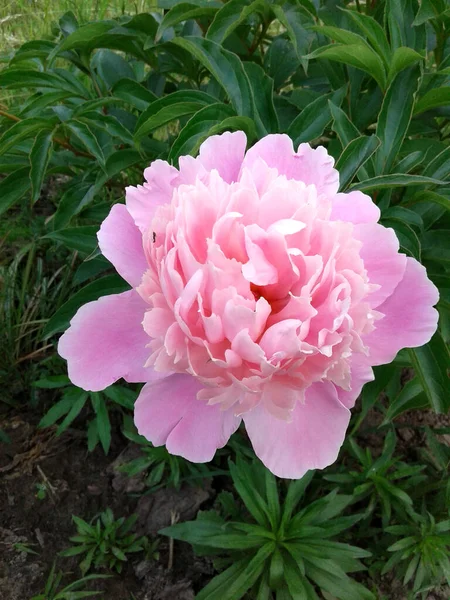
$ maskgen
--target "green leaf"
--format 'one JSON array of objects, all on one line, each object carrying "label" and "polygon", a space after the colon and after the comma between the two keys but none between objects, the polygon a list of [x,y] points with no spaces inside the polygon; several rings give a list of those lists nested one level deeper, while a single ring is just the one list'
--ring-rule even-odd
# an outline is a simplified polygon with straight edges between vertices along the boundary
[{"label": "green leaf", "polygon": [[419,348],[409,349],[410,357],[418,379],[421,383],[424,391],[429,401],[435,412],[446,414],[450,408],[450,379],[448,373],[450,361],[450,354],[447,346],[438,331],[436,332],[429,343]]},{"label": "green leaf", "polygon": [[77,29],[63,40],[58,49],[60,53],[69,50],[77,48],[85,48],[86,50],[90,50],[96,47],[96,39],[99,38],[116,26],[115,21],[98,21],[89,23]]},{"label": "green leaf", "polygon": [[157,100],[157,96],[152,92],[139,83],[131,79],[124,78],[120,80],[113,86],[112,91],[113,96],[120,98],[135,108],[140,111],[145,111],[151,103]]},{"label": "green leaf", "polygon": [[99,163],[103,166],[105,162],[103,151],[96,137],[88,126],[88,125],[76,119],[75,120],[67,122],[66,125],[91,154],[97,159]]},{"label": "green leaf", "polygon": [[355,10],[344,10],[351,18],[376,51],[383,61],[386,67],[389,68],[391,57],[391,50],[384,30],[380,24],[373,18]]},{"label": "green leaf", "polygon": [[207,31],[206,38],[221,45],[229,35],[254,12],[261,11],[265,8],[266,4],[264,0],[254,0],[251,4],[247,5],[241,0],[230,0],[216,14],[213,21]]},{"label": "green leaf", "polygon": [[49,427],[58,421],[61,417],[69,412],[80,392],[79,388],[72,387],[64,393],[63,398],[51,407],[39,422],[38,427],[43,428]]},{"label": "green leaf", "polygon": [[23,167],[11,173],[5,178],[0,181],[0,215],[10,208],[14,204],[22,198],[31,187],[31,183],[29,175],[30,170],[29,167]]},{"label": "green leaf", "polygon": [[270,529],[270,525],[269,510],[267,505],[264,501],[259,492],[253,485],[246,471],[251,467],[241,460],[235,465],[230,460],[229,465],[230,472],[235,488],[248,510],[259,524],[263,527]]},{"label": "green leaf", "polygon": [[389,173],[402,145],[410,123],[416,90],[417,90],[420,73],[419,66],[400,72],[394,79],[386,93],[378,120],[376,134],[381,141],[381,145],[376,156],[377,173]]},{"label": "green leaf", "polygon": [[35,387],[42,389],[55,389],[65,387],[71,384],[70,379],[65,375],[55,375],[53,376],[46,376],[36,381],[31,384]]},{"label": "green leaf", "polygon": [[0,87],[5,87],[9,89],[30,88],[51,88],[60,91],[64,90],[69,92],[75,96],[86,98],[85,91],[82,92],[83,88],[76,87],[70,82],[54,73],[50,73],[31,70],[19,69],[7,69],[0,72]]},{"label": "green leaf", "polygon": [[98,402],[94,404],[94,408],[97,418],[96,416],[98,436],[104,452],[106,456],[109,452],[111,441],[111,426],[109,418],[108,410],[106,404],[104,400],[100,394],[98,394]]},{"label": "green leaf", "polygon": [[273,79],[269,77],[261,67],[255,63],[249,62],[244,62],[244,68],[252,88],[255,101],[256,111],[256,122],[262,135],[269,133],[276,133],[279,129],[278,119],[273,102],[273,90],[274,84]]},{"label": "green leaf", "polygon": [[294,481],[289,484],[288,491],[283,506],[282,523],[282,527],[286,528],[296,507],[297,507],[314,475],[315,471],[311,470],[306,472],[301,479]]},{"label": "green leaf", "polygon": [[428,400],[423,390],[421,383],[414,379],[407,382],[393,401],[389,404],[383,424],[387,424],[404,412],[413,409],[424,408],[429,406]]},{"label": "green leaf", "polygon": [[329,107],[333,121],[332,128],[337,134],[344,148],[353,140],[361,136],[361,134],[342,109],[337,106],[332,101],[328,101]]},{"label": "green leaf", "polygon": [[[81,411],[85,404],[88,397],[88,393],[79,388],[72,388],[73,391],[71,395],[72,400],[72,404],[70,409],[68,413],[64,419],[60,424],[56,431],[57,436],[61,435],[70,425],[74,421]],[[69,394],[70,390],[64,395]]]},{"label": "green leaf", "polygon": [[331,114],[328,103],[329,99],[333,103],[337,105],[341,104],[345,95],[345,89],[343,88],[333,93],[321,96],[306,106],[303,110],[294,120],[289,127],[287,133],[293,140],[295,146],[303,142],[308,142],[321,136],[325,128],[331,120]]},{"label": "green leaf", "polygon": [[425,169],[423,175],[434,178],[443,180],[447,179],[450,174],[450,145],[432,159]]},{"label": "green leaf", "polygon": [[204,92],[187,90],[176,92],[155,101],[143,112],[137,123],[134,138],[138,141],[153,130],[171,121],[196,112],[204,106],[216,103],[216,99]]},{"label": "green leaf", "polygon": [[344,191],[350,183],[360,168],[372,155],[380,145],[380,140],[374,135],[370,136],[362,136],[351,141],[346,147],[339,158],[336,164],[336,168],[339,173],[340,187],[340,191]]},{"label": "green leaf", "polygon": [[398,47],[395,51],[392,57],[389,68],[388,75],[388,85],[392,82],[398,73],[407,68],[411,66],[419,61],[424,60],[424,57],[413,49],[405,47]]},{"label": "green leaf", "polygon": [[158,28],[156,36],[156,41],[159,41],[166,30],[181,22],[202,17],[210,17],[216,13],[218,9],[214,7],[203,5],[200,6],[189,2],[178,3],[165,14]]},{"label": "green leaf", "polygon": [[0,155],[2,155],[9,151],[11,148],[15,148],[24,140],[35,137],[36,134],[44,130],[51,130],[55,124],[55,121],[51,119],[33,118],[28,118],[21,121],[17,122],[4,132],[0,139]]},{"label": "green leaf", "polygon": [[331,44],[331,45],[320,47],[305,57],[311,59],[316,58],[334,60],[362,70],[370,74],[378,84],[383,91],[386,86],[386,75],[383,63],[378,55],[366,45],[360,44],[340,45],[342,44]]},{"label": "green leaf", "polygon": [[417,193],[410,201],[409,204],[414,204],[424,202],[430,202],[434,203],[443,207],[447,210],[450,210],[450,198],[436,193],[429,190]]},{"label": "green leaf", "polygon": [[43,236],[43,239],[50,239],[54,241],[59,242],[71,249],[88,254],[92,253],[96,248],[98,244],[96,234],[98,230],[98,226],[80,226],[78,227],[68,228],[51,232]]},{"label": "green leaf", "polygon": [[417,115],[429,110],[443,106],[450,106],[450,86],[445,86],[443,87],[435,88],[430,90],[421,97],[416,103],[414,109],[414,114]]},{"label": "green leaf", "polygon": [[137,395],[134,391],[116,384],[106,388],[103,392],[107,397],[115,403],[129,410],[133,410]]},{"label": "green leaf", "polygon": [[367,46],[367,43],[365,39],[359,35],[351,31],[332,26],[324,26],[312,26],[308,29],[310,29],[326,36],[330,38],[335,41],[345,45],[359,45],[361,44]]},{"label": "green leaf", "polygon": [[279,22],[285,27],[290,40],[295,50],[297,56],[306,72],[308,61],[304,57],[309,51],[312,43],[315,37],[311,32],[306,29],[303,24],[305,19],[304,10],[300,2],[295,4],[286,2],[281,5],[272,4],[271,8]]},{"label": "green leaf", "polygon": [[421,262],[421,244],[418,236],[412,227],[408,224],[399,219],[383,218],[383,224],[384,226],[393,228],[399,240],[401,249],[403,252]]},{"label": "green leaf", "polygon": [[414,26],[419,26],[431,19],[435,17],[435,12],[433,8],[433,0],[421,0],[419,5],[419,9],[414,20],[412,24]]},{"label": "green leaf", "polygon": [[129,63],[121,56],[117,53],[107,49],[101,49],[95,53],[91,62],[91,70],[96,71],[99,76],[109,90],[120,80],[125,78],[132,79],[134,78],[134,72]]},{"label": "green leaf", "polygon": [[213,42],[202,38],[188,36],[183,38],[176,38],[170,42],[181,47],[193,55],[213,76],[224,89],[228,96],[238,115],[254,118],[255,114],[255,109],[254,100],[250,84],[242,63],[236,54],[232,53]]},{"label": "green leaf", "polygon": [[402,187],[426,184],[429,185],[445,185],[446,182],[431,178],[417,175],[402,174],[398,173],[399,174],[384,175],[378,176],[352,185],[350,190],[359,190],[363,191],[389,188]]},{"label": "green leaf", "polygon": [[210,130],[225,119],[234,116],[234,110],[228,105],[218,103],[205,107],[200,110],[192,117],[181,131],[173,144],[169,153],[168,160],[171,164],[175,164],[179,157],[184,155],[195,154],[198,150],[201,143],[208,137]]},{"label": "green leaf", "polygon": [[[246,559],[236,564],[241,565],[247,565],[238,570],[232,567],[232,577],[225,578],[225,574],[228,570],[212,580],[196,597],[196,600],[216,600],[219,598],[222,600],[240,600],[244,595],[257,581],[264,571],[266,560],[271,555],[274,550],[275,546],[274,542],[269,542],[259,549],[257,553],[250,560]],[[220,588],[214,581],[222,578]]]},{"label": "green leaf", "polygon": [[72,296],[66,303],[61,306],[51,318],[44,329],[43,337],[47,338],[60,331],[65,330],[68,326],[70,321],[80,306],[88,302],[96,300],[101,297],[106,295],[120,293],[124,291],[129,287],[121,278],[116,275],[108,275],[93,282],[85,286]]},{"label": "green leaf", "polygon": [[53,149],[52,137],[53,133],[46,131],[41,131],[36,137],[30,155],[30,163],[31,167],[30,171],[31,189],[31,200],[33,204],[39,199],[43,182],[46,174],[48,164],[50,160]]}]

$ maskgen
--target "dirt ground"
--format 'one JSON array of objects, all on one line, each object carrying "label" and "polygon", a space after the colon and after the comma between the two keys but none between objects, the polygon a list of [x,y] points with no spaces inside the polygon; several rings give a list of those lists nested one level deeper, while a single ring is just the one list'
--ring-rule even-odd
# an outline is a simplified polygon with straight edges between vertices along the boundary
[{"label": "dirt ground", "polygon": [[[88,520],[109,506],[117,517],[138,513],[138,533],[147,535],[152,539],[160,528],[170,525],[173,515],[182,520],[193,519],[200,506],[214,496],[211,488],[162,489],[149,496],[133,496],[133,491],[140,488],[140,480],[131,480],[115,471],[115,458],[123,463],[123,453],[131,452],[119,435],[115,436],[110,454],[106,458],[99,447],[88,456],[84,435],[76,430],[70,430],[57,439],[53,430],[36,430],[37,419],[28,414],[15,414],[1,420],[0,427],[9,435],[12,444],[0,444],[0,600],[28,600],[43,590],[49,571],[58,553],[68,547],[70,536],[76,533],[70,516],[76,515]],[[174,546],[172,560],[168,540],[162,537],[159,546],[160,560],[142,560],[142,556],[135,554],[121,574],[109,579],[90,583],[88,589],[100,589],[104,591],[103,597],[114,600],[138,600],[193,600],[195,591],[202,588],[214,573],[209,560],[195,558],[189,545],[177,542]],[[81,577],[77,564],[77,557],[59,559],[56,567],[67,573],[66,583]],[[43,499],[37,497],[37,485],[44,482],[54,490]],[[169,560],[173,561],[173,566],[168,570]]]}]

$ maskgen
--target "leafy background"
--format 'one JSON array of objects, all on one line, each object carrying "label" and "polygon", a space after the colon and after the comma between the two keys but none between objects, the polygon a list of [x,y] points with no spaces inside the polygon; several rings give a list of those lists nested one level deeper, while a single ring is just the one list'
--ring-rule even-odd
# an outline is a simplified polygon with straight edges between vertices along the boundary
[{"label": "leafy background", "polygon": [[[194,522],[174,524],[162,534],[192,544],[195,551],[219,576],[192,584],[200,599],[391,598],[396,584],[401,598],[426,597],[430,589],[447,599],[450,580],[450,486],[448,482],[450,383],[449,377],[450,301],[450,145],[450,9],[444,0],[373,0],[369,1],[269,0],[159,2],[76,4],[38,38],[38,19],[24,5],[0,18],[4,47],[0,77],[0,190],[1,288],[0,433],[6,457],[13,457],[15,416],[33,414],[33,425],[53,436],[82,435],[94,465],[101,452],[115,458],[128,440],[139,454],[121,469],[131,477],[145,476],[146,494],[208,481],[215,493]],[[341,176],[341,191],[360,190],[370,194],[381,210],[383,224],[396,230],[403,252],[420,260],[439,289],[440,328],[428,345],[399,353],[392,365],[376,368],[376,380],[366,386],[355,411],[346,444],[336,465],[289,486],[260,467],[241,434],[208,466],[194,465],[152,447],[135,433],[130,415],[139,388],[117,384],[101,393],[88,393],[70,384],[54,344],[82,303],[125,290],[127,286],[98,252],[96,232],[114,202],[122,202],[124,186],[141,182],[143,169],[158,157],[177,165],[178,156],[195,153],[209,135],[243,129],[251,144],[268,133],[285,132],[298,143],[324,144],[335,159]],[[109,531],[121,530],[109,516],[94,521],[95,534],[82,526],[72,555],[105,569],[120,564],[135,541],[110,543]],[[59,575],[52,569],[43,598],[65,598]],[[35,7],[51,19],[71,6],[59,2]],[[139,539],[147,561],[158,562],[152,545]],[[87,575],[75,590],[93,584]],[[52,496],[44,479],[40,495]]]}]

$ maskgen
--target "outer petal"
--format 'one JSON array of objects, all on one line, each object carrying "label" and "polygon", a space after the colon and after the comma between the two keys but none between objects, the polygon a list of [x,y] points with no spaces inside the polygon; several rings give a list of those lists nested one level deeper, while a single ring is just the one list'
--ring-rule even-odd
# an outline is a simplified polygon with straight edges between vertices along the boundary
[{"label": "outer petal", "polygon": [[74,384],[86,390],[97,391],[104,389],[122,377],[131,382],[144,382],[155,376],[160,376],[144,366],[150,352],[146,345],[150,341],[141,324],[147,306],[134,289],[121,294],[105,296],[80,308],[71,321],[70,326],[59,340],[58,353],[67,360],[69,377]]},{"label": "outer petal", "polygon": [[136,287],[140,284],[142,276],[148,267],[143,250],[142,235],[136,226],[130,214],[124,205],[120,204],[116,204],[112,208],[108,216],[103,222],[97,236],[102,254],[113,264],[117,271],[131,286]]},{"label": "outer petal", "polygon": [[377,308],[391,295],[403,277],[406,267],[406,255],[398,253],[399,247],[399,242],[393,229],[384,227],[376,223],[367,223],[354,226],[354,237],[362,242],[363,246],[360,251],[360,255],[364,262],[364,266],[367,270],[370,283],[380,285],[379,289],[369,295],[368,300],[372,308]]},{"label": "outer petal", "polygon": [[143,172],[147,181],[143,186],[130,186],[126,188],[126,206],[134,221],[141,231],[147,231],[157,207],[170,202],[172,197],[175,181],[179,175],[179,171],[163,160],[156,160]]},{"label": "outer petal", "polygon": [[221,411],[219,405],[211,406],[196,398],[197,392],[203,387],[192,375],[174,374],[167,378],[145,386],[142,391],[135,405],[135,423],[139,433],[147,438],[156,446],[165,445],[171,454],[179,455],[193,462],[207,462],[212,459],[217,449],[223,447],[238,427],[241,419],[234,416],[232,410]]},{"label": "outer petal", "polygon": [[348,193],[339,193],[333,198],[332,205],[331,220],[337,220],[354,223],[354,224],[376,222],[380,219],[380,210],[370,197],[359,191],[353,191]]},{"label": "outer petal", "polygon": [[269,167],[276,168],[279,174],[284,175],[289,179],[294,179],[308,184],[314,184],[319,192],[331,197],[337,193],[339,186],[339,176],[337,171],[333,168],[334,160],[327,152],[325,148],[320,146],[314,150],[307,144],[300,144],[297,154],[294,151],[292,141],[286,134],[272,134],[266,136],[255,144],[247,153],[242,166],[250,168],[258,158],[262,158]]},{"label": "outer petal", "polygon": [[393,293],[377,310],[386,316],[375,323],[376,329],[362,339],[369,348],[369,360],[372,365],[386,364],[392,361],[400,349],[407,347],[418,347],[428,342],[437,329],[438,311],[432,307],[439,301],[439,293],[434,284],[427,277],[426,270],[417,260],[407,256],[406,270],[403,278]]},{"label": "outer petal", "polygon": [[228,183],[237,181],[245,152],[247,140],[244,132],[239,131],[235,132],[226,132],[220,135],[210,136],[200,147],[198,160],[208,172],[216,168],[221,177]]},{"label": "outer petal", "polygon": [[269,469],[277,476],[294,479],[301,478],[309,469],[324,468],[335,461],[344,439],[351,412],[339,402],[335,386],[328,382],[312,384],[306,391],[304,404],[298,402],[292,413],[291,423],[272,417],[261,404],[243,416],[246,428],[256,454]]},{"label": "outer petal", "polygon": [[337,394],[340,401],[343,405],[350,409],[354,406],[357,399],[361,392],[364,385],[369,382],[374,380],[374,374],[372,369],[370,366],[368,357],[362,354],[353,354],[351,360],[351,391],[346,391],[336,385]]}]

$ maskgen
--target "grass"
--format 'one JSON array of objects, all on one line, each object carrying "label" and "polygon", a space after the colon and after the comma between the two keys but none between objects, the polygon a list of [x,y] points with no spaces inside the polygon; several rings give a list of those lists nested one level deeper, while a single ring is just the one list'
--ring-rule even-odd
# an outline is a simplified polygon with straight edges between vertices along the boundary
[{"label": "grass", "polygon": [[52,23],[56,22],[64,13],[70,10],[74,13],[81,24],[94,19],[103,19],[125,14],[130,15],[154,9],[156,4],[155,0],[14,0],[0,0],[0,53],[5,54],[27,41],[50,37],[52,28]]}]

